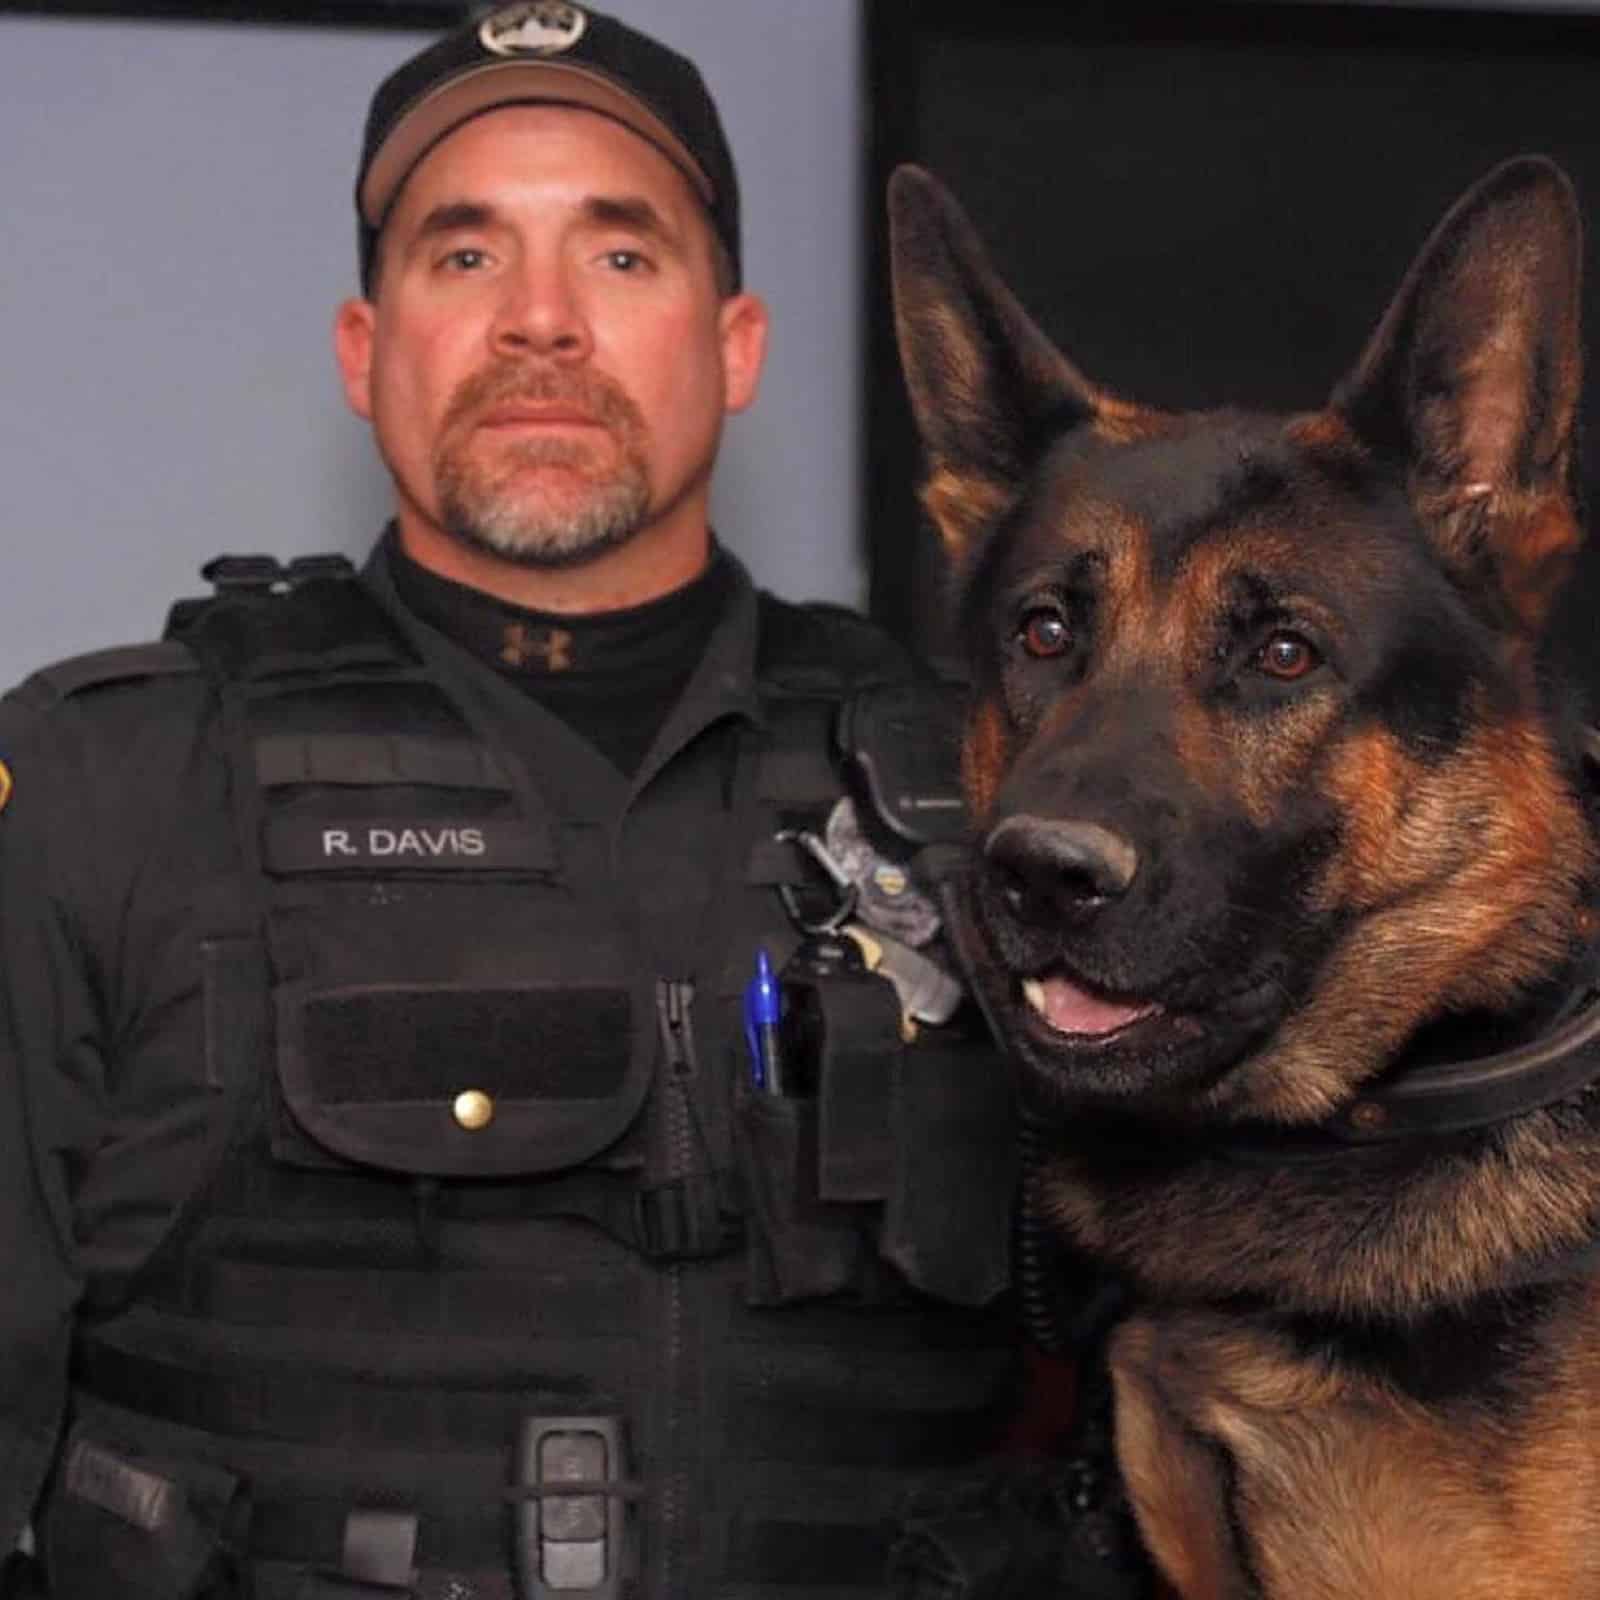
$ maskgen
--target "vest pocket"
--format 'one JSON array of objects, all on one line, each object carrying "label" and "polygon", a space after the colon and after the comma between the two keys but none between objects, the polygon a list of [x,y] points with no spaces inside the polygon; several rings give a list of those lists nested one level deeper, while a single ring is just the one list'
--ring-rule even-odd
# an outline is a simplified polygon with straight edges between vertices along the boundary
[{"label": "vest pocket", "polygon": [[930,1028],[898,1060],[892,1113],[895,1152],[894,1177],[879,1235],[879,1250],[920,1290],[955,1304],[981,1307],[1001,1292],[1009,1280],[1012,1219],[1019,1178],[1018,1140],[1007,1072],[1001,1058],[982,1041],[956,1028],[952,1034]]},{"label": "vest pocket", "polygon": [[817,1187],[819,1110],[816,1101],[742,1091],[737,1109],[738,1134],[750,1216],[747,1234],[747,1301],[753,1305],[773,1305],[836,1294],[857,1287],[866,1255],[863,1230],[866,1217],[853,1214],[856,1209],[822,1201]]},{"label": "vest pocket", "polygon": [[758,1306],[846,1293],[868,1301],[904,1293],[905,1285],[943,1301],[981,1307],[1004,1289],[1009,1276],[1009,1232],[1018,1166],[1008,1080],[997,1057],[959,1024],[924,1031],[914,1044],[901,1043],[899,1003],[890,984],[868,974],[813,971],[786,981],[785,1075],[795,1093],[773,1094],[755,1090],[741,1070],[735,1106],[749,1212],[747,1301]]},{"label": "vest pocket", "polygon": [[241,1503],[238,1480],[224,1469],[200,1463],[150,1456],[91,1434],[80,1422],[71,1431],[42,1520],[40,1532],[52,1600],[101,1600],[112,1594],[123,1600],[220,1600],[238,1593],[228,1535],[243,1515],[231,1515]]},{"label": "vest pocket", "polygon": [[[654,1057],[653,995],[615,985],[558,983],[520,985],[455,983],[283,985],[277,993],[278,1067],[284,1100],[295,1127],[321,1151],[351,1162],[416,1176],[483,1178],[526,1176],[566,1170],[597,1155],[621,1138],[637,1117],[648,1094]],[[280,1139],[274,1153],[298,1164],[291,1140]]]}]

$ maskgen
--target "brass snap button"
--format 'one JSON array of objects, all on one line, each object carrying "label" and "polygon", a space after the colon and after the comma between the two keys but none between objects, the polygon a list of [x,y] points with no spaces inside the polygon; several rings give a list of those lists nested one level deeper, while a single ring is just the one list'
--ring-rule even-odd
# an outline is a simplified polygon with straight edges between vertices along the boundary
[{"label": "brass snap button", "polygon": [[453,1104],[454,1117],[460,1127],[469,1132],[476,1132],[488,1126],[495,1115],[494,1102],[488,1094],[478,1090],[469,1090],[458,1094]]}]

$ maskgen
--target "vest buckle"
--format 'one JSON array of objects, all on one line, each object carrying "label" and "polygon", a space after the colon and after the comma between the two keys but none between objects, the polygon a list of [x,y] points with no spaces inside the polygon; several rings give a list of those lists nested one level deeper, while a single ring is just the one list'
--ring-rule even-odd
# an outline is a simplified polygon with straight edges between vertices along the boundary
[{"label": "vest buckle", "polygon": [[732,1231],[721,1201],[720,1188],[713,1174],[699,1172],[664,1184],[640,1188],[633,1195],[634,1232],[639,1250],[650,1260],[665,1261],[708,1258],[722,1253],[733,1243]]}]

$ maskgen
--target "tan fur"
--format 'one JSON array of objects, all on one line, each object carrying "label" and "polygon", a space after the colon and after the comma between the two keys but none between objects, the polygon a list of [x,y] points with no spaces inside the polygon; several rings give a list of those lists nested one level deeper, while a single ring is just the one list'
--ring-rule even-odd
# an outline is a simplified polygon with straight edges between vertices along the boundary
[{"label": "tan fur", "polygon": [[1311,452],[1332,455],[1351,455],[1364,457],[1368,453],[1344,419],[1331,411],[1323,410],[1290,420],[1287,429],[1289,434]]},{"label": "tan fur", "polygon": [[1133,1276],[1151,1296],[1182,1301],[1253,1294],[1327,1315],[1359,1318],[1416,1316],[1430,1306],[1493,1290],[1521,1263],[1545,1259],[1588,1238],[1600,1209],[1600,1134],[1576,1135],[1537,1112],[1506,1131],[1487,1158],[1411,1171],[1402,1157],[1384,1150],[1348,1160],[1333,1191],[1325,1173],[1199,1158],[1175,1172],[1110,1180],[1102,1162],[1083,1154],[1059,1155],[1048,1164],[1049,1215],[1086,1248]]},{"label": "tan fur", "polygon": [[[1249,719],[1229,719],[1188,707],[1180,719],[1179,753],[1186,772],[1220,796],[1237,800],[1251,820],[1263,825],[1275,815],[1285,795],[1307,782],[1334,708],[1311,698],[1295,709],[1292,721],[1280,720],[1270,728]],[[1223,546],[1202,546],[1187,558],[1175,577],[1169,601],[1154,631],[1154,653],[1164,660],[1177,663],[1182,677],[1193,679],[1202,675],[1210,640],[1210,624],[1229,579],[1240,570],[1282,567],[1293,559],[1299,542],[1294,531],[1267,527],[1245,529]],[[1369,576],[1346,557],[1352,585]],[[1334,620],[1324,619],[1334,632]]]},{"label": "tan fur", "polygon": [[1094,391],[1095,413],[1091,426],[1096,435],[1107,443],[1126,444],[1159,436],[1176,426],[1178,418],[1154,408],[1129,402],[1098,388]]},{"label": "tan fur", "polygon": [[925,508],[952,559],[959,559],[966,551],[976,532],[998,520],[1011,503],[1012,494],[996,482],[966,476],[946,470],[936,469],[929,475],[921,496]]},{"label": "tan fur", "polygon": [[1585,883],[1595,871],[1595,852],[1583,815],[1568,792],[1546,738],[1533,724],[1488,723],[1457,756],[1433,769],[1422,768],[1379,732],[1331,755],[1321,777],[1351,823],[1347,847],[1330,866],[1319,889],[1323,905],[1365,913],[1331,959],[1307,1003],[1285,1022],[1268,1048],[1218,1088],[1213,1104],[1283,1121],[1314,1120],[1348,1099],[1353,1085],[1379,1071],[1420,1020],[1449,1007],[1504,1007],[1534,976],[1556,965],[1574,938]]},{"label": "tan fur", "polygon": [[977,706],[969,723],[961,752],[963,785],[967,810],[975,825],[981,826],[991,813],[995,794],[1008,764],[1010,746],[1003,718],[991,703]]},{"label": "tan fur", "polygon": [[[1115,1335],[1112,1363],[1118,1398],[1118,1445],[1145,1534],[1186,1600],[1242,1600],[1258,1594],[1313,1600],[1563,1600],[1600,1593],[1600,1482],[1593,1445],[1600,1369],[1593,1343],[1574,1336],[1600,1312],[1600,1295],[1592,1285],[1550,1326],[1532,1358],[1539,1379],[1528,1408],[1506,1422],[1477,1409],[1424,1408],[1338,1361],[1307,1358],[1262,1322],[1204,1312],[1158,1312],[1130,1320]],[[1224,1499],[1243,1534],[1237,1543],[1211,1512]]]}]

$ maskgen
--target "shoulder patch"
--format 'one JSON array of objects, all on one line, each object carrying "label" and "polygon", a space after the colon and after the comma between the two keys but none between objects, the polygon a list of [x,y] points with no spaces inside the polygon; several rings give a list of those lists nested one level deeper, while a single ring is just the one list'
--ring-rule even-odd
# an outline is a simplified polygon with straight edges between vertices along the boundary
[{"label": "shoulder patch", "polygon": [[10,769],[4,761],[0,759],[0,812],[4,811],[12,795],[14,783]]},{"label": "shoulder patch", "polygon": [[60,701],[95,687],[156,677],[198,673],[199,665],[186,646],[171,640],[105,649],[66,659],[34,673],[17,691],[19,695],[40,705]]}]

